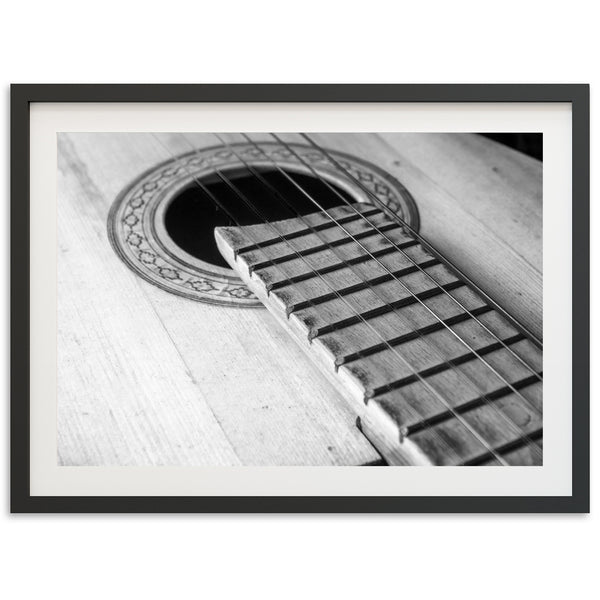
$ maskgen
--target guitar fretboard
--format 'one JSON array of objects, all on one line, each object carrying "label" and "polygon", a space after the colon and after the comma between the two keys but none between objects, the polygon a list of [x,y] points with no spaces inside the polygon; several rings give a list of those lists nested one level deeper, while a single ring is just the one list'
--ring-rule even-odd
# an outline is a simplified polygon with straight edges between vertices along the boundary
[{"label": "guitar fretboard", "polygon": [[358,204],[275,223],[217,229],[216,238],[222,253],[235,270],[344,394],[362,407],[368,407],[370,436],[389,463],[451,465],[538,465],[542,463],[542,350],[448,267],[429,252],[397,222],[370,204]]}]

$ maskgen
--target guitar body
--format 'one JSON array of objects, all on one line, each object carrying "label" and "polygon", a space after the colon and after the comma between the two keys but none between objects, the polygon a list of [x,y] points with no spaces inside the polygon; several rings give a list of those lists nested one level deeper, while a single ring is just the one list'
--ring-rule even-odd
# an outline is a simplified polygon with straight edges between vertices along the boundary
[{"label": "guitar body", "polygon": [[[194,259],[184,260],[161,227],[161,201],[151,188],[142,189],[146,177],[190,151],[189,140],[196,150],[227,161],[227,153],[211,134],[161,134],[160,143],[149,134],[62,133],[58,137],[58,460],[60,465],[183,465],[381,465],[381,454],[356,425],[357,412],[331,380],[327,379],[267,310],[263,309],[229,269]],[[542,338],[542,164],[538,161],[475,134],[313,134],[314,140],[369,176],[388,178],[399,204],[390,196],[390,204],[402,212],[432,245],[536,338]],[[143,227],[165,237],[163,253],[150,251],[155,241],[144,238]],[[178,268],[162,263],[173,253]],[[145,201],[158,204],[142,213]],[[135,250],[148,243],[147,255]],[[139,197],[140,213],[131,208]],[[285,138],[302,145],[296,135]],[[181,171],[182,181],[191,174]]]}]

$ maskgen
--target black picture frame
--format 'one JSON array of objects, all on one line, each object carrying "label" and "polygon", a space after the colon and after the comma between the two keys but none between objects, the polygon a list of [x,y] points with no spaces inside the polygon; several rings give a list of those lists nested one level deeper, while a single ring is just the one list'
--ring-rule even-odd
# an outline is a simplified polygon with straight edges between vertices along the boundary
[{"label": "black picture frame", "polygon": [[[139,85],[20,84],[11,86],[11,386],[10,425],[11,447],[10,512],[106,512],[253,512],[351,513],[436,512],[542,512],[546,513],[589,512],[589,86],[585,84],[361,85],[236,85]],[[551,497],[496,496],[440,497],[288,497],[60,496],[31,496],[30,491],[30,370],[29,351],[30,249],[29,220],[30,208],[29,185],[30,104],[36,102],[170,102],[286,102],[501,103],[505,102],[570,103],[572,107],[572,283],[573,289],[572,356],[572,495]]]}]

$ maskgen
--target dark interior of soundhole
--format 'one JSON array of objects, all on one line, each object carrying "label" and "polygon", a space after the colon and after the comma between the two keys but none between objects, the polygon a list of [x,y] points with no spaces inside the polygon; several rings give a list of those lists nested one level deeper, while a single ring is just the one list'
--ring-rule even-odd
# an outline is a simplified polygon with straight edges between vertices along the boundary
[{"label": "dark interior of soundhole", "polygon": [[[327,209],[344,204],[343,200],[318,178],[309,175],[286,172],[298,185],[296,186],[278,170],[261,169],[260,174],[278,194],[274,192],[249,170],[240,170],[224,174],[238,190],[239,194],[215,174],[201,181],[208,191],[203,190],[197,183],[181,191],[171,202],[165,213],[165,227],[170,237],[180,248],[197,258],[212,264],[228,268],[217,247],[214,238],[214,229],[219,226],[247,225],[286,219],[315,212],[320,210],[310,198],[315,198],[323,208]],[[340,188],[334,187],[347,201],[354,202],[353,198]],[[217,197],[218,203],[210,195]]]}]

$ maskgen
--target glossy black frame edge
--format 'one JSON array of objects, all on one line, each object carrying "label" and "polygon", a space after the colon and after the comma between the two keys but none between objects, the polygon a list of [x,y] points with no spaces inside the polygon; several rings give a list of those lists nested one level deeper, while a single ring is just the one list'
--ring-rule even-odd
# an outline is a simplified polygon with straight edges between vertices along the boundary
[{"label": "glossy black frame edge", "polygon": [[[16,84],[11,87],[11,395],[10,428],[11,444],[10,505],[12,513],[53,512],[59,513],[124,512],[156,513],[161,512],[344,513],[447,512],[589,513],[589,142],[589,84],[385,84],[380,85],[344,84],[331,85],[227,84]],[[553,497],[452,497],[176,497],[126,497],[30,496],[29,320],[30,277],[29,200],[29,106],[31,102],[421,102],[563,102],[572,104],[573,248],[573,307],[572,340],[573,346],[572,495]]]}]

